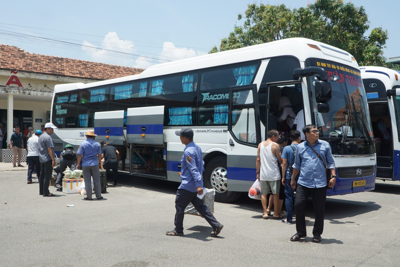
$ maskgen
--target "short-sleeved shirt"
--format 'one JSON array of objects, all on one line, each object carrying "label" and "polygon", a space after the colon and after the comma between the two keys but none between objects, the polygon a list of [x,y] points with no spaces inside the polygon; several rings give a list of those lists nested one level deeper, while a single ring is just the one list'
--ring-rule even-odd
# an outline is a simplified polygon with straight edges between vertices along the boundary
[{"label": "short-sleeved shirt", "polygon": [[27,142],[28,152],[27,156],[29,157],[34,156],[39,156],[39,137],[36,135],[34,135],[30,138],[29,138]]},{"label": "short-sleeved shirt", "polygon": [[191,142],[185,147],[183,156],[181,160],[181,183],[178,189],[184,189],[191,192],[197,192],[197,187],[203,187],[203,183],[202,176],[204,169],[204,165],[201,148],[193,142]]},{"label": "short-sleeved shirt", "polygon": [[43,132],[43,133],[39,138],[39,143],[38,141],[39,147],[39,160],[41,163],[45,163],[46,162],[51,161],[51,159],[50,155],[48,151],[48,148],[52,148],[54,154],[54,143],[52,138],[47,132]]},{"label": "short-sleeved shirt", "polygon": [[79,149],[77,153],[78,155],[82,155],[81,164],[82,167],[99,165],[98,158],[98,154],[99,156],[102,152],[101,153],[101,148],[99,143],[90,138],[89,137],[86,141],[82,142]]},{"label": "short-sleeved shirt", "polygon": [[304,118],[304,111],[303,109],[298,112],[294,121],[294,124],[296,124],[296,130],[300,132],[301,136],[301,140],[305,140],[305,138],[304,134],[302,130],[305,125]]},{"label": "short-sleeved shirt", "polygon": [[118,150],[113,146],[107,145],[105,145],[102,149],[101,147],[101,151],[104,155],[105,160],[104,165],[108,164],[117,163],[118,163],[118,159],[116,151]]},{"label": "short-sleeved shirt", "polygon": [[284,147],[282,154],[282,158],[287,160],[286,176],[286,179],[291,179],[291,175],[290,168],[294,163],[293,156],[294,156],[294,152],[292,146],[295,148],[296,151],[298,144],[294,144],[292,143],[291,145]]},{"label": "short-sleeved shirt", "polygon": [[18,136],[16,132],[15,132],[11,135],[12,145],[13,146],[15,146],[19,148],[22,148],[22,139],[23,137],[21,132],[20,131]]}]

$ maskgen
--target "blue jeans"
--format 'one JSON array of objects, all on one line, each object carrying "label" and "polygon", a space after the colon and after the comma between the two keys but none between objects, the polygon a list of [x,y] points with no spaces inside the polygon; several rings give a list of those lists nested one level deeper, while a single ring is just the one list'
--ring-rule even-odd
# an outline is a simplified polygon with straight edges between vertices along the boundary
[{"label": "blue jeans", "polygon": [[291,179],[285,179],[285,204],[287,215],[287,220],[288,222],[292,222],[293,218],[294,200],[294,191],[290,185]]}]

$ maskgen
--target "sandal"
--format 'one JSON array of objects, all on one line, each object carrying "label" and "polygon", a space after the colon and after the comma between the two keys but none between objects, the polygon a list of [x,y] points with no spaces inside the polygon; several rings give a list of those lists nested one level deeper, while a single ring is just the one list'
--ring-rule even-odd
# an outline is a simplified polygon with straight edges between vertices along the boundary
[{"label": "sandal", "polygon": [[312,240],[312,242],[316,243],[320,243],[321,241],[321,237],[316,237],[314,236]]},{"label": "sandal", "polygon": [[268,219],[269,218],[269,214],[263,214],[262,217],[264,219]]},{"label": "sandal", "polygon": [[301,235],[297,233],[291,237],[290,240],[291,241],[298,241],[302,238],[306,237],[306,235]]},{"label": "sandal", "polygon": [[174,230],[170,231],[167,231],[166,234],[168,236],[183,236],[184,235],[183,231],[182,233],[179,233]]},{"label": "sandal", "polygon": [[94,200],[92,198],[88,198],[86,197],[82,200]]},{"label": "sandal", "polygon": [[105,198],[102,197],[98,197],[100,198],[97,198],[97,200],[101,200]]},{"label": "sandal", "polygon": [[273,216],[272,218],[276,220],[284,219],[285,217],[282,215],[278,215],[280,216]]},{"label": "sandal", "polygon": [[217,237],[221,231],[224,226],[221,224],[211,233],[212,238],[213,237]]},{"label": "sandal", "polygon": [[51,197],[56,196],[54,194],[50,193],[47,195],[43,195],[43,197]]}]

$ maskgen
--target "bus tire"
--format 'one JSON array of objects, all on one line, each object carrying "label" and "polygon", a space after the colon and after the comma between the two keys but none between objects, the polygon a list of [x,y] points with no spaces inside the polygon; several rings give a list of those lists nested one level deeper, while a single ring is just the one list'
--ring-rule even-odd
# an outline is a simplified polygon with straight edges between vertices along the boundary
[{"label": "bus tire", "polygon": [[232,192],[228,191],[227,186],[227,162],[225,157],[220,156],[212,159],[206,166],[204,174],[204,181],[205,187],[209,188],[213,188],[216,192],[215,196],[215,200],[219,202],[233,202],[242,195],[238,192]]}]

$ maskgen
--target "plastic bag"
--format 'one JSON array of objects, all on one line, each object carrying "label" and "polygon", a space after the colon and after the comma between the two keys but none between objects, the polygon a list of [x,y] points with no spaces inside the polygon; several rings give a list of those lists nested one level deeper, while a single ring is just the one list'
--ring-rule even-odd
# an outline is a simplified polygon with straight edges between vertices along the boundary
[{"label": "plastic bag", "polygon": [[261,186],[260,181],[256,180],[250,188],[248,194],[249,198],[250,198],[257,200],[261,200]]},{"label": "plastic bag", "polygon": [[[202,198],[203,202],[207,207],[211,213],[214,213],[214,206],[215,190],[213,189],[206,189],[206,188],[202,190],[206,190],[205,196]],[[186,214],[196,215],[201,216],[201,215],[195,208],[192,203],[189,203],[184,212]]]}]

